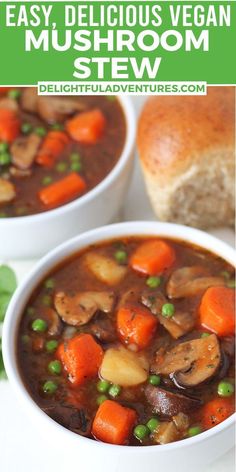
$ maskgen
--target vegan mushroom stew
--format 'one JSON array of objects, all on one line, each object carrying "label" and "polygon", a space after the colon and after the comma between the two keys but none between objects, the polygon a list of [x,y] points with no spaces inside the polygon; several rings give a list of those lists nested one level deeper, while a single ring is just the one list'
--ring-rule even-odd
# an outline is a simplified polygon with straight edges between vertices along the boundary
[{"label": "vegan mushroom stew", "polygon": [[215,426],[234,412],[234,268],[222,259],[204,250],[177,240],[152,238],[128,237],[89,247],[58,266],[38,287],[25,308],[18,332],[17,353],[21,375],[28,390],[35,401],[45,413],[69,430],[84,436],[109,443],[121,445],[148,445],[165,444],[192,436]]},{"label": "vegan mushroom stew", "polygon": [[35,214],[58,207],[84,194],[101,182],[114,166],[122,152],[125,139],[125,118],[119,102],[115,97],[90,96],[37,96],[37,88],[0,88],[0,217],[11,217]]}]

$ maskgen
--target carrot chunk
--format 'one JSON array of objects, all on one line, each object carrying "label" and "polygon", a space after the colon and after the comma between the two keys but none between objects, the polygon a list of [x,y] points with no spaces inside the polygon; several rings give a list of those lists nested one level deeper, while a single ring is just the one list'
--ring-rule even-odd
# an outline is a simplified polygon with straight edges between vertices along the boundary
[{"label": "carrot chunk", "polygon": [[91,378],[97,375],[100,366],[103,358],[103,351],[90,334],[81,334],[59,345],[55,356],[61,361],[71,383],[75,386],[81,385],[86,379]]},{"label": "carrot chunk", "polygon": [[0,109],[0,140],[5,141],[9,143],[13,142],[18,136],[20,133],[20,121],[17,114],[14,110],[6,109]]},{"label": "carrot chunk", "polygon": [[117,329],[120,339],[126,344],[135,344],[138,349],[143,349],[148,346],[155,332],[157,325],[157,318],[151,314],[149,310],[144,307],[134,305],[130,307],[122,307],[118,310],[117,317]]},{"label": "carrot chunk", "polygon": [[220,336],[226,336],[234,333],[235,323],[235,294],[234,290],[226,287],[211,287],[207,289],[202,298],[199,310],[200,314],[200,322],[203,327],[215,333]]},{"label": "carrot chunk", "polygon": [[154,275],[158,274],[162,272],[173,264],[175,260],[175,253],[172,247],[164,241],[160,240],[150,240],[152,241],[145,242],[140,245],[132,255],[130,259],[130,264],[133,269],[144,274]]},{"label": "carrot chunk", "polygon": [[13,88],[14,87],[0,87],[0,95],[3,95],[7,92]]},{"label": "carrot chunk", "polygon": [[98,409],[92,425],[92,433],[96,439],[104,442],[118,445],[122,445],[127,443],[137,418],[136,412],[129,408],[124,407],[114,401],[107,400],[102,403]]},{"label": "carrot chunk", "polygon": [[52,167],[57,159],[63,151],[67,144],[68,144],[69,140],[68,136],[62,131],[49,131],[42,144],[37,155],[36,160],[37,163],[45,167]]},{"label": "carrot chunk", "polygon": [[220,423],[233,414],[234,410],[234,402],[232,397],[228,398],[216,398],[210,401],[203,406],[201,410],[201,423],[205,429],[209,429],[216,425]]},{"label": "carrot chunk", "polygon": [[57,207],[80,195],[86,188],[86,184],[83,178],[77,174],[73,172],[68,175],[62,179],[46,187],[41,189],[38,194],[39,198],[44,205],[49,209]]},{"label": "carrot chunk", "polygon": [[98,108],[93,110],[77,114],[76,116],[71,119],[67,121],[66,127],[67,131],[72,138],[76,141],[87,144],[92,144],[96,143],[101,136],[104,131],[106,122],[105,118],[102,112]]}]

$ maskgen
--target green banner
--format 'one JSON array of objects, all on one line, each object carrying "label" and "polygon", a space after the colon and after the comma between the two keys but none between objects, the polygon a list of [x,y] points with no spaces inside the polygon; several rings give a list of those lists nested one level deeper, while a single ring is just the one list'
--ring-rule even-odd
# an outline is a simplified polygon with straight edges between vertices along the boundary
[{"label": "green banner", "polygon": [[128,81],[202,81],[211,84],[236,84],[233,66],[236,24],[236,10],[234,1],[203,1],[199,3],[195,1],[132,1],[91,1],[67,2],[55,1],[53,2],[0,2],[0,28],[1,64],[0,85],[33,85],[41,81],[95,81],[99,82]]}]

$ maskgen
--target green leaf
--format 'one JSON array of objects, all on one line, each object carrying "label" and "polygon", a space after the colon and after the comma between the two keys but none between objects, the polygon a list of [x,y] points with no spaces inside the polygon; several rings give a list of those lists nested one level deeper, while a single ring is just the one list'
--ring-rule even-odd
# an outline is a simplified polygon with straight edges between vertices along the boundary
[{"label": "green leaf", "polygon": [[2,292],[10,294],[13,294],[17,286],[17,280],[14,272],[10,267],[5,265],[1,265],[0,268],[0,293]]},{"label": "green leaf", "polygon": [[0,321],[1,323],[4,319],[6,312],[8,306],[11,299],[12,295],[8,293],[0,293]]}]

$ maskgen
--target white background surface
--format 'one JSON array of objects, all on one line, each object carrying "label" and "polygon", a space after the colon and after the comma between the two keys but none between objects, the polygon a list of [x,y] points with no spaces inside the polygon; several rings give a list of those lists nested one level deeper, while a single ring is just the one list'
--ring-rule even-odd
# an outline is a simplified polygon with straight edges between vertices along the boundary
[{"label": "white background surface", "polygon": [[[56,443],[54,448],[49,447],[46,442],[32,426],[28,418],[22,410],[15,397],[8,382],[3,380],[0,384],[0,472],[67,472],[67,462],[66,458],[69,452],[67,451],[58,450]],[[124,220],[153,220],[154,216],[145,193],[142,177],[139,168],[138,163],[136,158],[134,173],[129,191],[120,218]],[[234,469],[234,451],[232,450],[221,458],[200,472],[232,472]],[[3,261],[11,264],[16,271],[19,282],[33,265],[35,261]],[[234,235],[233,231],[224,228],[211,232],[215,235],[232,245],[234,244]],[[74,470],[78,471],[89,472],[86,468],[86,464],[80,464],[79,459],[79,449],[78,452],[78,462],[75,466]],[[144,99],[143,97],[137,97],[133,99],[138,114]]]}]

